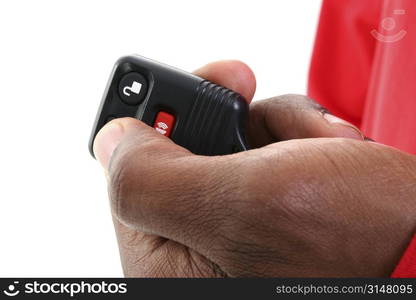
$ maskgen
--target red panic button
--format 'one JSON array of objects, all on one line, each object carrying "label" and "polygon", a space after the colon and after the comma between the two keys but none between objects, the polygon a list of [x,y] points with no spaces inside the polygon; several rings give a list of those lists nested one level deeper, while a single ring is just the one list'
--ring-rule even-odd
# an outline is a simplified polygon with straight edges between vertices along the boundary
[{"label": "red panic button", "polygon": [[175,122],[175,117],[172,115],[162,111],[160,111],[157,115],[153,127],[160,133],[168,137],[170,136],[173,127]]}]

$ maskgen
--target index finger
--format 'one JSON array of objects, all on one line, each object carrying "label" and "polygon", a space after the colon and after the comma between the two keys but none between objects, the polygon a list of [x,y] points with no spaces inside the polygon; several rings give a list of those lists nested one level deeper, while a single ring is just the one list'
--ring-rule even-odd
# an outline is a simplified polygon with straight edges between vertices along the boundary
[{"label": "index finger", "polygon": [[256,80],[253,71],[243,62],[235,60],[224,60],[222,61],[212,62],[194,71],[194,74],[201,77],[232,90],[240,94],[250,103],[254,95],[256,88]]}]

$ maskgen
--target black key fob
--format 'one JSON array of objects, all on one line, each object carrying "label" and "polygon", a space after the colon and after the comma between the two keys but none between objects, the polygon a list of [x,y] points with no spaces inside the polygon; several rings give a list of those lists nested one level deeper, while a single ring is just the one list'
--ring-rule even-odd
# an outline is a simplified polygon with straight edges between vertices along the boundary
[{"label": "black key fob", "polygon": [[174,142],[196,154],[207,155],[221,155],[239,152],[248,148],[245,135],[245,126],[248,115],[248,104],[242,96],[228,89],[194,75],[140,56],[127,56],[121,58],[116,62],[107,86],[92,130],[89,145],[90,152],[94,156],[92,149],[95,136],[102,127],[109,121],[115,118],[130,117],[136,118],[153,127],[160,133],[171,138]]}]

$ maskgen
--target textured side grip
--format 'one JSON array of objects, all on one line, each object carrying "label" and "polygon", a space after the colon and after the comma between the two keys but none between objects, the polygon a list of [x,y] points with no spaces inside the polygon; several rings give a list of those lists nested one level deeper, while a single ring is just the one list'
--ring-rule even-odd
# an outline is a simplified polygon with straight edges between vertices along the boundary
[{"label": "textured side grip", "polygon": [[245,140],[244,128],[248,112],[247,104],[242,96],[226,88],[207,81],[202,81],[199,86],[195,100],[188,117],[182,129],[182,145],[196,154],[211,155],[228,154],[248,149]]}]

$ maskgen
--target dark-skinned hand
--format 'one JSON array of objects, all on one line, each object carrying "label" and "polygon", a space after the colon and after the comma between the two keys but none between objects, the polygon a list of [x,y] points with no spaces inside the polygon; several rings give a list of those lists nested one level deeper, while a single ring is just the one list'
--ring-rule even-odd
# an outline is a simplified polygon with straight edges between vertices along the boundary
[{"label": "dark-skinned hand", "polygon": [[[194,155],[138,120],[127,118],[113,120],[100,131],[95,141],[94,150],[107,175],[112,212],[125,276],[154,277],[298,277],[319,276],[348,277],[389,276],[414,232],[416,221],[416,157],[390,147],[366,141],[355,127],[329,113],[307,97],[296,95],[285,95],[250,104],[250,122],[248,126],[248,137],[253,150],[230,155],[209,157]],[[235,61],[223,61],[210,64],[196,71],[197,75],[237,91],[250,101],[255,91],[255,76],[245,64]]]}]

